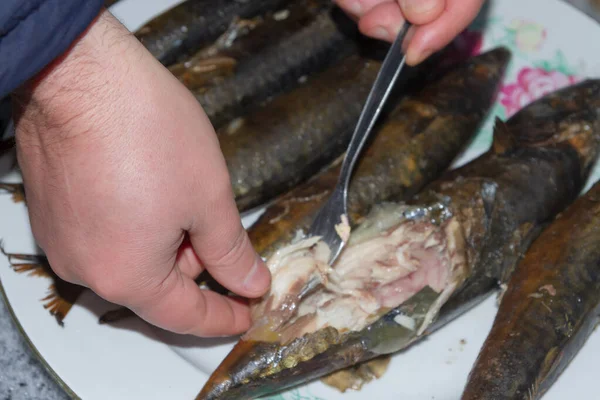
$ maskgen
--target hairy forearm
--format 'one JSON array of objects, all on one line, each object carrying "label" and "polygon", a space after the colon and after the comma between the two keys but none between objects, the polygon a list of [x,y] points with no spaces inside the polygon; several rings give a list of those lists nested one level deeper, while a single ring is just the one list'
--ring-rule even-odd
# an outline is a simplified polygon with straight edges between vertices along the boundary
[{"label": "hairy forearm", "polygon": [[[101,128],[104,116],[110,114],[97,109],[110,107],[112,98],[119,95],[116,89],[128,80],[134,79],[129,72],[130,63],[134,57],[138,61],[145,56],[143,47],[127,29],[123,26],[107,11],[103,10],[90,25],[73,43],[67,51],[13,93],[13,102],[15,106],[15,123],[20,126],[18,141],[24,145],[34,140],[39,145],[49,145],[54,141],[64,139],[75,132],[87,131],[91,128]],[[73,127],[84,123],[86,127],[83,131],[81,126]],[[145,61],[152,63],[152,59]],[[118,114],[119,109],[113,111]]]},{"label": "hairy forearm", "polygon": [[[31,227],[37,243],[45,253],[54,271],[61,279],[88,287],[107,300],[126,306],[151,323],[176,332],[209,335],[240,333],[249,326],[248,308],[235,300],[199,289],[194,280],[205,268],[227,288],[242,296],[260,296],[268,289],[269,273],[250,245],[235,205],[226,164],[210,121],[193,95],[122,26],[104,10],[63,55],[15,92],[17,152],[27,195]],[[188,236],[190,245],[182,245]]]}]

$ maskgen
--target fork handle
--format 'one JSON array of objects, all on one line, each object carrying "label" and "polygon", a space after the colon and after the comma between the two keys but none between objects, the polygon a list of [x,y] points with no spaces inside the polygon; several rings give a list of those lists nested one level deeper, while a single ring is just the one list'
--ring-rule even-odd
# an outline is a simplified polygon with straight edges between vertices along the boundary
[{"label": "fork handle", "polygon": [[395,40],[388,51],[360,116],[348,148],[341,168],[339,185],[346,190],[349,182],[352,170],[371,131],[404,65],[406,56],[402,50],[402,44],[411,25],[407,20]]}]

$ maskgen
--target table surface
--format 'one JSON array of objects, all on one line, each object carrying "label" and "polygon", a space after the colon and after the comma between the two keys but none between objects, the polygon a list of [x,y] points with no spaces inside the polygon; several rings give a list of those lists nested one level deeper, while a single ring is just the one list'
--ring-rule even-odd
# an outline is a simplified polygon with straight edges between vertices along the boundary
[{"label": "table surface", "polygon": [[[34,399],[53,400],[65,400],[69,398],[58,386],[35,357],[17,330],[4,302],[0,300],[0,400],[30,400]],[[590,4],[595,1],[600,5],[600,0],[564,0],[600,21],[600,8],[596,9]]]}]

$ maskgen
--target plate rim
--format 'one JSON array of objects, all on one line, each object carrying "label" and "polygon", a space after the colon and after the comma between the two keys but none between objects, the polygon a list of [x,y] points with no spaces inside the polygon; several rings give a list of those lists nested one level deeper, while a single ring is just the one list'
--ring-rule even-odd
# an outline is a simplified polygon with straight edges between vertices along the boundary
[{"label": "plate rim", "polygon": [[[24,341],[34,357],[43,367],[51,378],[63,392],[70,398],[74,400],[83,400],[60,376],[43,356],[32,341],[22,325],[12,306],[0,277],[0,296],[3,300],[6,306],[12,321],[19,334]],[[600,19],[596,19],[567,0],[554,0],[554,2],[570,8],[574,13],[594,24],[600,27]],[[14,123],[13,118],[9,118],[9,123],[1,133],[3,138],[14,133]],[[241,218],[247,217],[247,215],[260,209],[256,209],[245,213],[240,213]],[[111,7],[106,10],[111,12]],[[600,158],[596,162],[600,164]],[[494,1],[503,1],[501,0],[491,0]]]},{"label": "plate rim", "polygon": [[77,400],[83,400],[70,387],[50,365],[41,354],[24,329],[15,313],[6,293],[1,278],[0,279],[0,294],[5,304],[13,322],[18,332],[27,345],[32,354],[35,358],[43,367],[49,375],[64,393],[72,399]]}]

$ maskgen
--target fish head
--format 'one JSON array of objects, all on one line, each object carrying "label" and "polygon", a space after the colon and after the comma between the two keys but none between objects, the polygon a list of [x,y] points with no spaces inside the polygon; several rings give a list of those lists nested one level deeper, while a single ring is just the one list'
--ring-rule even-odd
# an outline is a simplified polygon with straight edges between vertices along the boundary
[{"label": "fish head", "polygon": [[[328,265],[330,250],[318,237],[303,238],[277,251],[267,262],[272,274],[272,285],[269,293],[252,305],[253,324],[209,379],[197,399],[253,399],[321,377],[363,361],[400,350],[419,338],[436,317],[443,304],[468,276],[467,252],[461,224],[446,205],[441,202],[423,207],[416,207],[399,204],[386,204],[375,208],[363,224],[351,233],[349,242],[333,265]],[[312,279],[319,279],[320,287],[304,297],[298,296]]]}]

